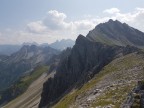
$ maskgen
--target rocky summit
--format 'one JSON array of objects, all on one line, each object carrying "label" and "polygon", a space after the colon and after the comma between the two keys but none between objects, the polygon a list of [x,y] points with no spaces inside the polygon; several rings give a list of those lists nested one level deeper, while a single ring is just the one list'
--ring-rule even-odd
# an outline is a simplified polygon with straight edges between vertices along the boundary
[{"label": "rocky summit", "polygon": [[102,23],[96,26],[93,30],[88,33],[87,38],[88,38],[94,41],[100,42],[111,45],[125,46],[127,45],[136,46],[140,48],[143,48],[144,44],[144,33],[132,27],[131,27],[125,23],[122,23],[118,21],[119,20],[114,21],[110,19],[108,22],[104,23]]}]

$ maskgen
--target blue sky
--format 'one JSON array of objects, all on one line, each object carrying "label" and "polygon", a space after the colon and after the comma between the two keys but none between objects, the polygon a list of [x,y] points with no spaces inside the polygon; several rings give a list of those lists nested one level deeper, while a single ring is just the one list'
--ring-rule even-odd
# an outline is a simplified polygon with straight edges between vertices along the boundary
[{"label": "blue sky", "polygon": [[[143,27],[144,23],[143,19],[144,17],[144,1],[142,0],[86,0],[0,0],[0,21],[1,19],[0,28],[0,43],[3,44],[19,44],[25,42],[25,41],[30,42],[37,41],[35,42],[42,43],[46,42],[50,43],[58,39],[67,38],[76,39],[77,35],[81,33],[82,34],[86,35],[88,31],[95,27],[98,23],[104,22],[111,18],[113,19],[117,19],[141,30],[144,31]],[[10,40],[7,39],[9,38]]]}]

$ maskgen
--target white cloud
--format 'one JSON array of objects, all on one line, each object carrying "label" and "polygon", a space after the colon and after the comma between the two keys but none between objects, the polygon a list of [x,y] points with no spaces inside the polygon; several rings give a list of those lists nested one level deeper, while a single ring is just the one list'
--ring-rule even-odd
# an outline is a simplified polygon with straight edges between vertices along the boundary
[{"label": "white cloud", "polygon": [[133,12],[125,13],[115,13],[113,16],[114,18],[122,22],[124,22],[130,25],[131,26],[132,26],[142,31],[144,31],[144,19],[143,21],[144,17],[144,8],[136,8]]},{"label": "white cloud", "polygon": [[63,13],[61,13],[55,10],[50,10],[48,13],[48,17],[49,15],[52,19],[53,20],[59,21],[59,22],[64,20],[67,16]]},{"label": "white cloud", "polygon": [[90,30],[93,28],[94,28],[95,24],[94,24],[93,20],[86,19],[74,21],[67,21],[66,22],[67,18],[66,14],[59,12],[55,10],[50,10],[52,11],[49,11],[45,17],[39,21],[31,22],[28,24],[27,23],[27,28],[30,33],[38,33],[42,34],[45,33],[50,33],[50,31],[53,35],[53,37],[62,38],[70,38],[74,39],[78,36],[77,35],[81,33],[82,34],[84,33],[85,34]]},{"label": "white cloud", "polygon": [[112,9],[107,9],[102,12],[106,13],[111,14],[119,13],[121,11],[117,8],[110,8]]},{"label": "white cloud", "polygon": [[64,29],[70,26],[69,23],[65,22],[65,19],[68,17],[63,13],[61,13],[55,10],[52,10],[48,12],[46,17],[43,19],[43,23],[50,29],[55,30]]},{"label": "white cloud", "polygon": [[85,16],[84,18],[79,20],[69,21],[69,19],[65,13],[59,12],[55,10],[52,10],[47,13],[43,18],[37,21],[30,22],[26,25],[26,29],[21,30],[17,31],[11,29],[5,30],[4,34],[2,31],[2,36],[0,33],[0,43],[13,43],[34,42],[43,43],[48,42],[50,43],[56,40],[57,39],[69,38],[74,39],[80,34],[86,35],[89,31],[90,30],[92,30],[97,24],[108,21],[110,19],[118,20],[122,22],[124,22],[134,27],[143,31],[144,31],[144,8],[137,8],[133,11],[132,12],[122,13],[119,9],[115,8],[110,8],[112,9],[107,9],[103,11],[103,17],[99,16],[94,17],[91,15],[88,16],[90,17]]},{"label": "white cloud", "polygon": [[43,25],[42,21],[38,21],[34,22],[31,22],[28,24],[27,25],[28,30],[32,32],[38,33],[46,31],[46,29],[47,27]]}]

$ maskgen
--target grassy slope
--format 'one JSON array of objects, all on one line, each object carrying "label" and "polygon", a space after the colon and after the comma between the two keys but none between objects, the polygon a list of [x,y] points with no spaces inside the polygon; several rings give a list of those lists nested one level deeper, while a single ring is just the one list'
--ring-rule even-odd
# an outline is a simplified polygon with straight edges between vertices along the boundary
[{"label": "grassy slope", "polygon": [[43,73],[48,71],[48,66],[42,66],[38,67],[29,75],[22,78],[21,79],[17,84],[16,86],[19,88],[26,90],[30,84],[42,75]]},{"label": "grassy slope", "polygon": [[10,102],[5,106],[3,107],[6,108],[22,108],[22,106],[26,104],[27,105],[32,104],[33,101],[37,99],[40,100],[40,96],[42,89],[43,84],[47,79],[48,77],[44,73],[48,71],[48,66],[40,66],[42,67],[37,67],[31,74],[22,78],[21,79],[15,86],[20,89],[22,89],[26,91],[21,95],[19,96],[15,99]]},{"label": "grassy slope", "polygon": [[[101,93],[92,100],[89,104],[90,106],[88,107],[94,107],[98,106],[102,107],[104,106],[113,105],[114,108],[118,108],[124,100],[129,92],[133,89],[137,82],[137,79],[144,79],[144,71],[142,67],[144,66],[144,62],[143,57],[142,55],[132,54],[122,57],[111,62],[111,63],[104,67],[104,69],[91,80],[87,83],[80,89],[73,90],[72,92],[68,94],[57,103],[54,107],[55,108],[66,108],[71,107],[75,108],[79,107],[80,103],[82,104],[88,102],[83,100],[91,95],[90,94],[89,92],[93,92],[94,87],[95,88],[98,88],[103,90],[103,92]],[[125,83],[115,83],[119,81],[123,81]],[[107,84],[109,86],[104,86]],[[79,96],[79,100],[78,98]]]}]

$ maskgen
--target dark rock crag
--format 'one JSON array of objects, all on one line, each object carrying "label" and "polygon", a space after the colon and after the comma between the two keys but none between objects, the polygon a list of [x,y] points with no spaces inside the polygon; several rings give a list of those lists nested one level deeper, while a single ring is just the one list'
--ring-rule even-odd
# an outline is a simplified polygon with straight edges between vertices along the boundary
[{"label": "dark rock crag", "polygon": [[39,107],[41,108],[45,106],[51,106],[51,104],[59,99],[66,93],[74,87],[79,87],[89,80],[90,79],[97,73],[107,64],[115,58],[133,52],[137,50],[137,48],[128,46],[124,47],[118,46],[111,46],[97,42],[92,41],[85,37],[81,35],[80,34],[76,41],[76,43],[72,49],[70,55],[61,61],[58,66],[57,71],[57,72],[52,80],[52,78],[45,82],[43,90],[42,97]]},{"label": "dark rock crag", "polygon": [[50,107],[60,99],[73,88],[78,88],[88,81],[96,74],[106,65],[116,58],[140,50],[137,48],[143,48],[144,46],[144,33],[138,30],[133,28],[126,24],[118,21],[109,20],[108,22],[99,24],[91,31],[90,31],[86,37],[79,35],[74,46],[71,50],[70,54],[62,60],[61,59],[59,63],[57,66],[56,73],[54,77],[45,82],[43,89],[42,96],[39,106],[41,108],[45,106]]}]

